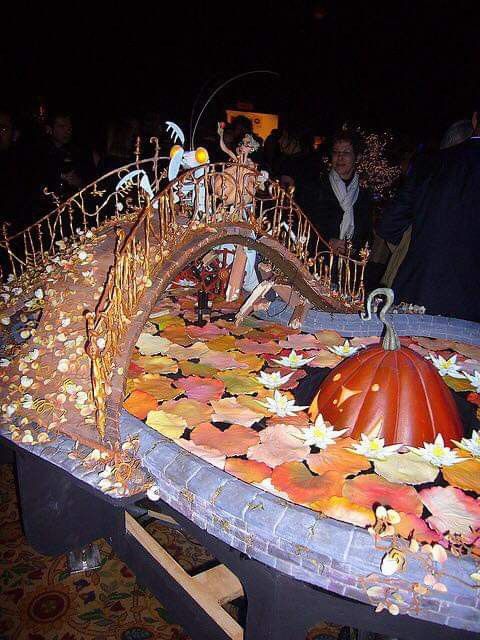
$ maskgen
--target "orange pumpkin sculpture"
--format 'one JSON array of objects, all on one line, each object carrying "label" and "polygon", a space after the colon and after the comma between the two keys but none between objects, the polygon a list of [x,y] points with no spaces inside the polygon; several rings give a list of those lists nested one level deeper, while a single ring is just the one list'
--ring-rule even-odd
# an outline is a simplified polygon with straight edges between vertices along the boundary
[{"label": "orange pumpkin sculpture", "polygon": [[432,364],[416,352],[401,346],[397,334],[385,315],[393,302],[393,291],[386,289],[377,289],[369,295],[367,302],[367,314],[362,314],[362,319],[371,319],[371,304],[375,295],[386,295],[387,301],[379,315],[385,326],[385,335],[382,344],[368,347],[348,358],[334,369],[322,383],[309,409],[312,421],[320,414],[338,429],[348,428],[350,437],[359,438],[362,433],[369,434],[381,424],[379,436],[385,438],[385,444],[402,444],[421,447],[424,442],[433,442],[437,434],[441,433],[447,445],[451,439],[459,440],[463,435],[462,423],[452,394]]}]

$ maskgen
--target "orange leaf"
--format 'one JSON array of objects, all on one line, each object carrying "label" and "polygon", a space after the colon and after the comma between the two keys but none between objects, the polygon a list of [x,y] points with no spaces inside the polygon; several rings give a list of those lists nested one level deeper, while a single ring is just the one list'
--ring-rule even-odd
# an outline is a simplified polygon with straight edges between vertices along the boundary
[{"label": "orange leaf", "polygon": [[227,351],[235,349],[235,337],[228,335],[222,335],[208,341],[206,344],[210,350],[215,351]]},{"label": "orange leaf", "polygon": [[[372,509],[350,502],[347,498],[334,496],[327,501],[329,502],[321,504],[321,511],[327,516],[345,522],[362,527],[371,526],[375,524],[375,515]],[[312,503],[310,507],[316,510],[316,503]]]},{"label": "orange leaf", "polygon": [[251,460],[247,460],[236,458],[231,458],[226,461],[225,467],[225,471],[246,482],[251,483],[259,483],[271,476],[272,470],[264,463]]},{"label": "orange leaf", "polygon": [[303,411],[297,413],[293,416],[282,417],[278,416],[274,416],[270,417],[267,421],[267,426],[272,426],[280,424],[285,424],[299,426],[307,426],[309,423],[308,415]]},{"label": "orange leaf", "polygon": [[322,330],[315,334],[316,338],[322,345],[327,347],[330,346],[336,346],[343,345],[345,340],[339,333],[333,330]]},{"label": "orange leaf", "polygon": [[165,412],[179,416],[185,419],[189,428],[209,420],[212,413],[212,408],[206,404],[193,400],[185,399],[181,399],[177,401],[171,401],[164,403],[161,407]]},{"label": "orange leaf", "polygon": [[342,357],[335,354],[327,350],[320,350],[315,353],[313,352],[309,352],[311,353],[310,357],[315,355],[314,359],[307,365],[311,367],[315,367],[324,368],[324,367],[333,368],[342,361]]},{"label": "orange leaf", "polygon": [[353,502],[370,508],[376,504],[388,506],[398,511],[402,511],[408,513],[413,513],[419,516],[422,514],[423,506],[418,494],[413,487],[391,483],[376,475],[362,475],[346,481],[343,490],[343,496],[348,498]]},{"label": "orange leaf", "polygon": [[205,403],[213,399],[217,400],[221,398],[225,389],[224,383],[214,378],[205,378],[194,376],[185,378],[181,378],[175,381],[175,386],[184,390],[188,398]]},{"label": "orange leaf", "polygon": [[451,485],[466,490],[480,493],[480,460],[472,458],[451,466],[442,468],[442,472],[444,479]]},{"label": "orange leaf", "polygon": [[273,469],[271,480],[273,485],[276,489],[287,493],[293,501],[304,504],[309,504],[316,503],[317,508],[322,504],[327,503],[330,498],[334,496],[341,496],[344,479],[342,475],[334,471],[330,471],[320,476],[312,474],[306,466],[299,462],[287,462]]},{"label": "orange leaf", "polygon": [[412,533],[413,534],[413,538],[419,542],[428,542],[426,543],[438,542],[443,539],[443,536],[430,528],[426,522],[421,518],[410,513],[408,514],[400,512],[400,522],[395,525],[395,531],[403,538],[408,539]]},{"label": "orange leaf", "polygon": [[165,376],[157,374],[144,374],[137,378],[132,378],[127,381],[127,391],[140,390],[148,393],[154,397],[159,401],[170,400],[182,394],[181,391],[173,388],[170,379]]},{"label": "orange leaf", "polygon": [[187,335],[185,327],[177,326],[173,325],[168,327],[161,332],[161,336],[165,338],[178,345],[185,346],[189,346],[196,340],[188,335]]},{"label": "orange leaf", "polygon": [[212,424],[207,422],[199,425],[195,428],[190,437],[196,444],[214,448],[229,456],[233,456],[245,454],[249,447],[258,444],[260,437],[258,433],[250,428],[238,424],[234,424],[223,432]]},{"label": "orange leaf", "polygon": [[139,390],[134,390],[123,404],[124,409],[134,416],[142,420],[146,418],[148,412],[157,408],[157,400],[149,393]]},{"label": "orange leaf", "polygon": [[350,438],[342,438],[318,453],[312,454],[307,458],[307,463],[311,470],[319,474],[325,473],[330,470],[334,470],[345,475],[355,475],[361,471],[365,471],[371,468],[371,463],[364,457],[346,450],[353,445],[354,440]]},{"label": "orange leaf", "polygon": [[264,364],[264,360],[258,357],[253,354],[244,354],[236,351],[232,351],[231,354],[235,359],[241,366],[246,368],[247,371],[252,372],[257,372],[262,368]]},{"label": "orange leaf", "polygon": [[211,402],[214,412],[212,419],[215,422],[226,422],[232,424],[240,424],[249,427],[262,418],[263,414],[257,412],[239,403],[236,398],[230,397],[216,401],[212,400]]}]

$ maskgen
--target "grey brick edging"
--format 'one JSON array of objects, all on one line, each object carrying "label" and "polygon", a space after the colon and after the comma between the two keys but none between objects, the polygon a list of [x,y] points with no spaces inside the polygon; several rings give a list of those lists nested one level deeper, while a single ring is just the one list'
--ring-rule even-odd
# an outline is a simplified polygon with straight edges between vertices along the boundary
[{"label": "grey brick edging", "polygon": [[[238,479],[191,454],[123,411],[121,418],[122,437],[140,432],[142,464],[154,478],[164,501],[200,527],[250,557],[298,579],[362,602],[370,602],[358,579],[371,574],[381,575],[380,566],[382,552],[375,550],[372,539],[365,529],[320,516],[311,510],[292,503]],[[414,617],[471,631],[480,631],[480,595],[478,591],[470,590],[453,579],[444,579],[448,593],[436,593],[425,598],[418,614],[410,613]],[[476,567],[472,560],[450,556],[444,568],[448,574],[467,580]],[[425,571],[416,563],[409,562],[407,570],[397,576],[402,583],[422,582]],[[403,588],[397,588],[408,603],[411,594]]]},{"label": "grey brick edging", "polygon": [[[441,316],[410,314],[388,314],[399,335],[411,335],[452,340],[476,345],[480,345],[480,323]],[[381,334],[383,328],[382,324],[376,317],[369,321],[363,321],[358,314],[352,314],[330,313],[312,309],[307,314],[301,328],[303,331],[314,333],[324,329],[332,329],[346,337],[354,336],[359,337]],[[293,312],[293,308],[287,306],[282,300],[276,299],[270,306],[267,312],[257,312],[256,316],[264,320],[287,324]]]}]

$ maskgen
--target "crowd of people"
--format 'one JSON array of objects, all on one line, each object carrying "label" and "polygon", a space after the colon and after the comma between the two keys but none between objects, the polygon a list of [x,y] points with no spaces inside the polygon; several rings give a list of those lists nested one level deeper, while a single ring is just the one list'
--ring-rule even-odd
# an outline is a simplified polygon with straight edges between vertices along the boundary
[{"label": "crowd of people", "polygon": [[[314,147],[312,137],[286,127],[273,130],[261,144],[252,159],[285,187],[295,192],[295,199],[334,252],[345,253],[347,244],[357,251],[369,243],[372,253],[367,282],[370,287],[382,284],[394,287],[397,301],[425,306],[427,313],[480,321],[479,275],[480,258],[476,244],[480,229],[480,108],[479,104],[472,118],[455,122],[445,133],[438,148],[418,154],[413,146],[397,156],[396,161],[402,170],[392,200],[379,203],[374,200],[365,179],[360,180],[358,169],[363,149],[359,135],[343,129],[332,137],[328,146]],[[131,117],[120,118],[110,124],[101,143],[88,146],[79,143],[71,113],[59,111],[22,129],[10,111],[0,109],[0,222],[9,224],[9,233],[22,229],[51,209],[55,198],[63,200],[97,178],[132,161],[136,139],[149,140],[153,134],[163,142],[166,156],[171,145],[158,114],[141,120]],[[240,115],[224,130],[224,144],[234,152],[247,133],[254,135],[251,120]],[[205,131],[202,142],[208,149],[211,161],[226,159],[213,134]]]}]

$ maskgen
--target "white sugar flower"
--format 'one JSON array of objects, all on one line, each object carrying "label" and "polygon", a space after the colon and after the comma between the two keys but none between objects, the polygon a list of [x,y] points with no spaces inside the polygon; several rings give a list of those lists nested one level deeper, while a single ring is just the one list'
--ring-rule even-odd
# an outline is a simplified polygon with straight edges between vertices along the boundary
[{"label": "white sugar flower", "polygon": [[442,435],[439,433],[435,439],[434,443],[424,443],[424,447],[420,448],[409,447],[409,449],[436,467],[449,466],[463,461],[464,459],[458,457],[456,453],[449,448],[445,446]]},{"label": "white sugar flower", "polygon": [[68,359],[60,359],[57,365],[57,370],[63,373],[66,373],[69,369],[70,364]]},{"label": "white sugar flower", "polygon": [[19,296],[22,292],[23,291],[22,288],[18,287],[12,289],[12,294],[16,296]]},{"label": "white sugar flower", "polygon": [[378,438],[382,423],[380,420],[370,434],[367,435],[362,433],[360,442],[353,444],[350,451],[362,455],[371,460],[384,460],[391,455],[397,452],[403,445],[399,444],[387,446],[384,445],[384,438]]},{"label": "white sugar flower", "polygon": [[463,374],[469,381],[474,389],[476,393],[480,393],[480,372],[475,370],[473,375],[471,375],[464,371]]},{"label": "white sugar flower", "polygon": [[335,430],[334,427],[324,421],[322,414],[319,414],[316,419],[314,424],[306,428],[302,429],[302,434],[300,437],[304,440],[306,445],[318,447],[320,449],[325,449],[330,445],[335,443],[335,439],[339,437],[348,431],[348,429],[339,430]]},{"label": "white sugar flower", "polygon": [[111,476],[113,472],[114,467],[112,465],[106,464],[104,470],[98,474],[100,478],[107,478]]},{"label": "white sugar flower", "polygon": [[10,417],[16,412],[16,408],[17,408],[15,404],[10,404],[6,407],[5,412],[8,417]]},{"label": "white sugar flower", "polygon": [[10,363],[10,362],[11,361],[6,358],[0,358],[0,367],[8,367]]},{"label": "white sugar flower", "polygon": [[455,355],[447,360],[440,355],[437,357],[432,354],[427,356],[432,362],[436,368],[440,376],[449,376],[453,378],[461,379],[464,378],[464,374],[460,370],[460,366],[456,364],[457,355]]},{"label": "white sugar flower", "polygon": [[20,380],[21,387],[28,388],[34,383],[33,379],[26,376],[22,376]]},{"label": "white sugar flower", "polygon": [[303,366],[314,360],[314,357],[309,358],[305,358],[302,356],[297,354],[295,350],[292,350],[288,356],[283,356],[277,360],[273,360],[273,362],[282,366],[293,368],[298,368]]},{"label": "white sugar flower", "polygon": [[38,359],[40,353],[38,349],[35,348],[27,354],[24,358],[25,362],[32,362]]},{"label": "white sugar flower", "polygon": [[83,261],[87,260],[88,256],[88,254],[86,251],[82,250],[78,252],[78,258],[82,261]]},{"label": "white sugar flower", "polygon": [[349,341],[345,340],[344,344],[341,346],[333,346],[327,347],[331,352],[342,357],[348,357],[357,353],[360,349],[365,347],[361,345],[355,347],[351,346]]},{"label": "white sugar flower", "polygon": [[33,407],[33,397],[29,394],[24,394],[21,399],[22,407],[26,409],[32,409]]},{"label": "white sugar flower", "polygon": [[289,399],[287,395],[284,395],[277,390],[274,390],[274,398],[266,397],[264,402],[262,403],[270,412],[275,414],[280,417],[294,416],[296,412],[301,411],[309,407],[305,406],[295,406],[295,400]]},{"label": "white sugar flower", "polygon": [[472,456],[480,458],[480,431],[473,431],[470,439],[464,438],[459,442],[452,440],[458,447],[464,450],[469,452]]},{"label": "white sugar flower", "polygon": [[40,288],[34,291],[35,298],[36,298],[40,300],[43,299],[44,295],[43,289]]},{"label": "white sugar flower", "polygon": [[268,373],[261,371],[259,377],[257,377],[257,381],[267,388],[270,389],[276,389],[288,382],[293,374],[293,372],[282,377],[280,372],[276,371],[272,373]]}]

